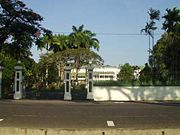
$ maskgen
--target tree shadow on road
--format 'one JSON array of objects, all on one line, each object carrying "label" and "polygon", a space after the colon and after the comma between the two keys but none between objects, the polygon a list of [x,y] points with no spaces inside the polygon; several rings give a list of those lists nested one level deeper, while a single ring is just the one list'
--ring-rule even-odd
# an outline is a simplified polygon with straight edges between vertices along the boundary
[{"label": "tree shadow on road", "polygon": [[147,104],[154,105],[167,106],[173,106],[180,107],[180,102],[174,101],[133,101],[136,103]]}]

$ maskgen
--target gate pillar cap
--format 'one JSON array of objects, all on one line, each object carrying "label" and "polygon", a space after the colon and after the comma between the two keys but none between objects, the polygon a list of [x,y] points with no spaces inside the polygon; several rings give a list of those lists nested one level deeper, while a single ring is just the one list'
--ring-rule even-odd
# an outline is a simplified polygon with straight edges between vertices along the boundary
[{"label": "gate pillar cap", "polygon": [[17,65],[13,68],[17,71],[22,70],[20,71],[24,70],[24,68],[21,63],[21,61],[18,61]]}]

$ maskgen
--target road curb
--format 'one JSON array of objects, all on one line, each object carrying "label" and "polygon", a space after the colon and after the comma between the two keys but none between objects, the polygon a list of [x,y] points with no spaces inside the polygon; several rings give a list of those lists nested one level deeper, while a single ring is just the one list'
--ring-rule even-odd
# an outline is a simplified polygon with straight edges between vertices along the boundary
[{"label": "road curb", "polygon": [[180,129],[130,129],[110,128],[88,129],[51,129],[42,129],[24,128],[18,128],[4,127],[0,127],[0,135],[179,135],[180,133]]}]

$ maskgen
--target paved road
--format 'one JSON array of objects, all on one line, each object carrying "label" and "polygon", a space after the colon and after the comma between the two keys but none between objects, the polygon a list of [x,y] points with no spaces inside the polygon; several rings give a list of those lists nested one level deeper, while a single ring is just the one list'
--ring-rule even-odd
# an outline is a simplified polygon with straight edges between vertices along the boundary
[{"label": "paved road", "polygon": [[11,127],[34,128],[105,128],[111,126],[114,128],[136,128],[140,129],[149,128],[180,128],[180,104],[157,104],[135,103],[130,102],[122,103],[107,103],[85,102],[86,103],[80,102],[76,102],[54,101],[36,101],[38,100],[32,101],[25,100],[17,101],[4,101],[0,100],[0,127]]}]

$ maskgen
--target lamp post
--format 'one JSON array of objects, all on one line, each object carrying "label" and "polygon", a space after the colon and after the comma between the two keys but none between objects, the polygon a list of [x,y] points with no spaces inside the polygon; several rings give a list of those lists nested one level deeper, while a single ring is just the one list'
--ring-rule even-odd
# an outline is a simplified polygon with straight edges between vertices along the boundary
[{"label": "lamp post", "polygon": [[92,65],[92,61],[90,61],[88,66],[87,69],[88,73],[87,84],[87,99],[91,100],[95,99],[93,97],[93,69],[94,69]]},{"label": "lamp post", "polygon": [[2,97],[2,71],[4,68],[1,64],[0,62],[0,100]]},{"label": "lamp post", "polygon": [[23,97],[23,83],[22,85],[23,79],[23,73],[22,75],[24,68],[19,64],[21,63],[19,60],[17,66],[15,66],[14,70],[15,68],[15,74],[14,87],[14,91],[15,91],[14,95],[14,99],[22,99]]},{"label": "lamp post", "polygon": [[71,71],[72,67],[71,64],[75,61],[72,59],[68,59],[67,62],[67,64],[65,68],[64,83],[64,87],[65,91],[64,96],[64,100],[72,100],[71,89]]}]

